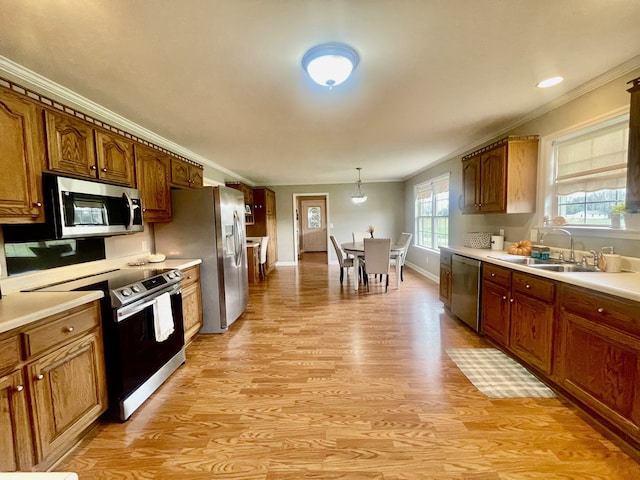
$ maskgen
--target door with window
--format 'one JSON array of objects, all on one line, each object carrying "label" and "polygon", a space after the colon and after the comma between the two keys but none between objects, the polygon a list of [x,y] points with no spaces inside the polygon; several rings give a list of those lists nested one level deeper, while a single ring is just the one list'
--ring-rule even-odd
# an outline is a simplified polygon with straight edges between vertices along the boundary
[{"label": "door with window", "polygon": [[327,251],[326,203],[326,199],[305,199],[301,201],[301,243],[300,250],[304,252],[318,252]]}]

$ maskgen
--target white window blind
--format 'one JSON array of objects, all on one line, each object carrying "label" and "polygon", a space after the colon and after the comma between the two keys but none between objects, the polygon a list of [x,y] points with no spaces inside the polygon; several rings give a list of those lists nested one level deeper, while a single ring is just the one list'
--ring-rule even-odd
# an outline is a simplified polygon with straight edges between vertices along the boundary
[{"label": "white window blind", "polygon": [[628,137],[629,133],[627,117],[622,117],[606,127],[565,138],[553,142],[556,169],[555,182],[555,195],[568,195],[578,192],[592,192],[609,189],[620,189],[626,187],[626,172]]}]

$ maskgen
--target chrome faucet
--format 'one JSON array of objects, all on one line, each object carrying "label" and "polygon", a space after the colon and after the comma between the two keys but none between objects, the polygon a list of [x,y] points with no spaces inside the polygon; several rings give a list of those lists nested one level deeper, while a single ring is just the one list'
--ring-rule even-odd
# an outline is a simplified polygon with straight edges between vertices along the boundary
[{"label": "chrome faucet", "polygon": [[[570,239],[570,246],[569,263],[575,263],[574,241],[571,232],[565,229],[557,228],[553,228],[552,230],[544,232],[540,239],[540,243],[543,243],[545,237],[548,233],[556,231],[558,232],[562,232],[568,235]],[[560,258],[564,261],[564,256],[561,254]]]}]

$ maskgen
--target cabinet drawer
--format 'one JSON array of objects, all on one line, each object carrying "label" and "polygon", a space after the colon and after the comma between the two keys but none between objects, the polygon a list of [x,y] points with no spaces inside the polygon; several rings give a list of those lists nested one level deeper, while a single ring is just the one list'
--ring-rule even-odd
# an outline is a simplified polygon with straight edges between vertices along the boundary
[{"label": "cabinet drawer", "polygon": [[442,251],[440,253],[440,262],[441,264],[451,266],[452,264],[452,255],[450,252]]},{"label": "cabinet drawer", "polygon": [[0,340],[0,376],[5,372],[12,370],[20,361],[20,349],[18,339],[18,334],[5,339]]},{"label": "cabinet drawer", "polygon": [[595,291],[563,283],[562,287],[560,304],[563,310],[569,311],[596,322],[614,327],[622,331],[626,334],[631,334],[640,337],[640,318],[637,314],[640,310],[640,303],[631,300],[599,293]]},{"label": "cabinet drawer", "polygon": [[88,331],[96,327],[100,324],[100,319],[98,307],[98,302],[88,305],[84,305],[71,310],[61,315],[52,316],[40,322],[38,326],[28,330],[23,333],[23,342],[26,357],[35,356],[58,344],[63,343],[76,338]]},{"label": "cabinet drawer", "polygon": [[512,283],[514,290],[524,293],[549,302],[553,302],[555,297],[555,283],[556,282],[539,277],[518,272],[513,272]]},{"label": "cabinet drawer", "polygon": [[488,263],[484,263],[482,268],[483,274],[483,279],[487,281],[491,281],[497,283],[501,285],[508,286],[511,284],[511,277],[512,275],[511,270]]},{"label": "cabinet drawer", "polygon": [[184,277],[182,282],[182,286],[185,287],[197,282],[200,280],[200,270],[198,265],[197,265],[182,270]]}]

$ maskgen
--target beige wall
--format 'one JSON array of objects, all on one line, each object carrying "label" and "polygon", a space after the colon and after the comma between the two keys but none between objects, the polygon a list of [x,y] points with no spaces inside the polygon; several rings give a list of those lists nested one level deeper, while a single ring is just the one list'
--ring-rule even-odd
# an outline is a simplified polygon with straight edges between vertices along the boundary
[{"label": "beige wall", "polygon": [[[450,245],[462,245],[462,237],[465,232],[482,231],[490,231],[497,234],[500,228],[505,229],[505,244],[518,240],[530,238],[530,230],[539,224],[537,214],[518,214],[512,215],[496,214],[462,215],[458,206],[458,200],[461,194],[461,157],[484,145],[508,135],[526,135],[537,134],[542,138],[603,116],[617,110],[628,108],[629,98],[627,82],[640,76],[640,68],[534,118],[507,132],[474,147],[463,153],[449,158],[439,164],[416,175],[405,182],[405,229],[414,232],[414,210],[413,191],[416,184],[437,176],[447,171],[451,172],[450,197]],[[580,250],[598,249],[605,245],[613,245],[618,253],[628,256],[640,256],[640,241],[637,237],[628,239],[612,239],[604,237],[591,237],[574,233],[575,247]],[[425,249],[414,248],[409,251],[406,261],[434,275],[439,275],[439,254]],[[539,175],[547,165],[548,159],[541,157],[538,171]],[[559,247],[565,247],[566,239],[558,239],[565,242]]]}]

